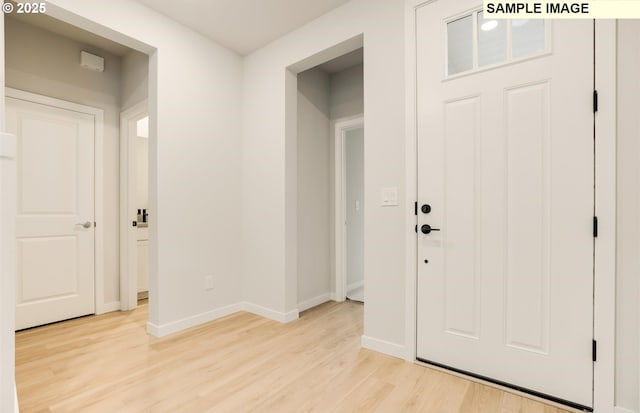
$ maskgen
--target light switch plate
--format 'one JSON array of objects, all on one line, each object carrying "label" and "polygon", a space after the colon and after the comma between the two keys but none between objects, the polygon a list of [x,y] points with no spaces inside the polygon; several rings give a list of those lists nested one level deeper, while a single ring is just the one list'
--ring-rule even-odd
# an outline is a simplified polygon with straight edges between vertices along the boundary
[{"label": "light switch plate", "polygon": [[381,188],[381,206],[399,206],[398,199],[398,191],[396,187],[392,187],[388,188]]},{"label": "light switch plate", "polygon": [[0,133],[0,158],[4,159],[8,159],[10,160],[15,159],[16,155],[17,145],[16,140],[16,136],[12,134],[6,133]]}]

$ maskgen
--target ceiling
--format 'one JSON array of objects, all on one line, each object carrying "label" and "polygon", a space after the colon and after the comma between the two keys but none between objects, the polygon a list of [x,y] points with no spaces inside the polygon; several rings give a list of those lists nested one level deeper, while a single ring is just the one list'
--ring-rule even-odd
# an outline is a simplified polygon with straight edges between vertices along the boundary
[{"label": "ceiling", "polygon": [[[222,45],[233,50],[242,55],[246,55],[350,0],[183,0],[179,1],[159,0],[136,0],[201,33]],[[13,13],[5,17],[17,20],[106,51],[118,56],[122,56],[132,49],[44,14],[19,14]],[[331,74],[353,66],[362,62],[362,49],[325,63],[321,69]]]},{"label": "ceiling", "polygon": [[44,30],[51,32],[87,45],[93,46],[97,48],[111,53],[118,56],[123,56],[132,49],[112,41],[56,19],[45,14],[23,14],[13,13],[11,14],[6,14],[5,17],[38,27]]},{"label": "ceiling", "polygon": [[136,0],[184,25],[190,27],[220,44],[242,55],[248,54],[339,6],[350,0],[178,0]]}]

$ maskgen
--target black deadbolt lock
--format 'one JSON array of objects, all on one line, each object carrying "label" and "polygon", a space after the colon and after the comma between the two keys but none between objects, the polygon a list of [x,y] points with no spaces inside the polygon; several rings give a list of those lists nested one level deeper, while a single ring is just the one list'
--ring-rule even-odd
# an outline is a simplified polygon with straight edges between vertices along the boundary
[{"label": "black deadbolt lock", "polygon": [[428,204],[423,204],[421,208],[422,213],[427,214],[431,212],[431,206]]}]

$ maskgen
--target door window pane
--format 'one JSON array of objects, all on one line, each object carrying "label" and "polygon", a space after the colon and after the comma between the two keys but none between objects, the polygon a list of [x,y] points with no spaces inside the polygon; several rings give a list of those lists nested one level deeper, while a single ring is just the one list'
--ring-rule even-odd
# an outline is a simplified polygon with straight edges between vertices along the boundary
[{"label": "door window pane", "polygon": [[456,18],[446,23],[446,51],[447,55],[445,73],[449,76],[487,67],[495,67],[519,59],[535,55],[539,55],[547,50],[546,30],[545,25],[551,24],[541,19],[494,19],[488,16],[486,20],[483,10],[476,10],[465,16]]},{"label": "door window pane", "polygon": [[541,19],[514,19],[512,22],[512,54],[513,58],[518,58],[538,53],[543,52],[545,48],[545,29],[544,25],[545,21]]},{"label": "door window pane", "polygon": [[481,67],[506,61],[507,57],[507,49],[506,44],[507,40],[506,29],[507,25],[506,20],[488,19],[484,19],[482,11],[477,14],[478,40],[478,66]]},{"label": "door window pane", "polygon": [[472,26],[473,26],[472,15],[447,23],[447,38],[448,68],[447,73],[451,75],[472,69],[473,67],[473,45]]}]

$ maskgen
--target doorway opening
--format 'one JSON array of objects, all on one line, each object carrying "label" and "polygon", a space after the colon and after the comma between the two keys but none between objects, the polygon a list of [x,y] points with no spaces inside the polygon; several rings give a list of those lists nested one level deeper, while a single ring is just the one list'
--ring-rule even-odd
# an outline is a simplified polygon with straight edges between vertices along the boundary
[{"label": "doorway opening", "polygon": [[353,119],[345,120],[336,123],[335,132],[335,189],[334,193],[335,201],[335,253],[335,292],[337,301],[350,300],[364,303],[364,150],[364,117],[358,117]]},{"label": "doorway opening", "polygon": [[[17,135],[19,151],[17,166],[22,181],[18,181],[18,204],[24,203],[23,195],[29,193],[37,195],[28,201],[34,205],[18,208],[18,214],[37,219],[39,209],[51,211],[52,220],[72,216],[69,222],[60,223],[55,232],[39,234],[44,241],[56,240],[55,250],[29,239],[28,227],[23,228],[25,254],[17,269],[18,307],[26,307],[26,303],[38,303],[39,307],[30,316],[33,322],[15,324],[17,328],[27,328],[80,316],[121,310],[123,299],[121,292],[119,252],[119,222],[120,163],[119,146],[120,112],[148,98],[149,55],[44,14],[27,16],[12,14],[5,16],[5,64],[6,86],[18,93],[18,102],[36,102],[36,109],[20,106],[20,111],[34,114],[20,118],[20,131]],[[56,305],[74,295],[82,295],[85,305],[76,311],[55,311],[39,304]],[[47,145],[53,145],[56,155],[46,156]],[[76,280],[86,286],[81,292],[74,291]],[[86,113],[93,118],[77,119],[76,113]],[[77,168],[69,167],[66,159],[79,163]],[[29,122],[31,129],[25,129],[24,122]],[[57,144],[51,142],[54,131]],[[88,131],[81,136],[76,131]]]},{"label": "doorway opening", "polygon": [[297,310],[304,311],[330,300],[343,301],[347,298],[347,291],[351,290],[350,298],[364,303],[363,223],[364,205],[364,166],[363,162],[364,140],[363,48],[360,47],[297,74],[296,209],[297,213],[296,238]]},{"label": "doorway opening", "polygon": [[148,195],[149,185],[148,173],[149,145],[149,121],[147,101],[145,100],[121,113],[120,152],[120,260],[121,306],[122,311],[136,309],[138,302],[148,299],[149,293],[148,251],[149,239],[149,199]]}]

